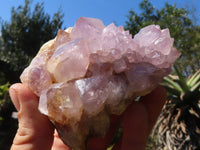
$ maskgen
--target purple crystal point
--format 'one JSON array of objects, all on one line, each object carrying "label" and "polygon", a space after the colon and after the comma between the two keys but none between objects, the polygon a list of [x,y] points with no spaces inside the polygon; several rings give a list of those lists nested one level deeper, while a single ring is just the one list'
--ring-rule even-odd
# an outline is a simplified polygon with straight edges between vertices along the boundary
[{"label": "purple crystal point", "polygon": [[40,97],[39,104],[39,110],[44,114],[48,116],[57,129],[60,136],[64,142],[74,150],[83,150],[87,148],[85,144],[87,139],[96,136],[103,136],[106,132],[109,126],[109,116],[112,114],[118,115],[122,114],[127,107],[136,97],[145,95],[149,93],[155,88],[165,75],[170,74],[170,68],[176,59],[180,56],[180,52],[173,48],[174,39],[170,37],[169,29],[162,29],[157,25],[151,25],[144,28],[137,34],[133,38],[129,31],[125,31],[122,26],[117,27],[113,24],[106,26],[99,19],[80,17],[74,27],[65,31],[59,30],[56,38],[44,44],[36,57],[32,61],[30,65],[24,71],[21,76],[22,83],[28,85],[33,92]]}]

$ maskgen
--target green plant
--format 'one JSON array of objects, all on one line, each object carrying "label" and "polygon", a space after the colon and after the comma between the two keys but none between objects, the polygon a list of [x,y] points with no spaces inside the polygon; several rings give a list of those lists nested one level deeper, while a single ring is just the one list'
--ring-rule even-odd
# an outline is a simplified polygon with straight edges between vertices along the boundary
[{"label": "green plant", "polygon": [[4,80],[0,80],[0,84],[4,84],[7,80],[8,82],[13,83],[19,82],[19,77],[24,68],[29,64],[32,59],[37,53],[40,47],[46,42],[56,36],[58,29],[62,28],[63,20],[64,15],[60,9],[52,16],[45,12],[44,6],[44,2],[39,2],[32,6],[32,0],[24,0],[24,5],[20,5],[12,8],[11,13],[11,19],[8,21],[2,21],[0,24],[0,77],[5,79]]},{"label": "green plant", "polygon": [[164,80],[162,84],[166,89],[168,93],[168,100],[159,119],[155,128],[160,142],[161,142],[161,147],[174,150],[183,150],[181,149],[188,150],[195,150],[200,149],[200,69],[192,76],[190,76],[186,79],[179,70],[176,66],[174,68],[177,74],[178,75],[170,75],[164,78]]},{"label": "green plant", "polygon": [[[174,39],[174,47],[176,47],[182,54],[180,58],[176,62],[176,63],[183,72],[184,69],[185,74],[190,75],[190,74],[194,74],[200,67],[200,50],[199,52],[200,46],[200,28],[199,24],[196,24],[194,18],[190,18],[191,14],[195,16],[196,16],[197,13],[192,12],[188,9],[183,7],[184,8],[177,7],[176,4],[170,4],[166,1],[165,5],[161,8],[157,8],[152,4],[150,0],[142,0],[139,6],[140,10],[141,13],[138,13],[132,9],[129,12],[127,16],[127,20],[125,24],[125,29],[129,30],[132,35],[134,36],[141,28],[151,24],[161,25],[160,26],[162,29],[167,28],[169,29],[171,37],[175,38]],[[192,5],[190,4],[187,6],[191,7]]]},{"label": "green plant", "polygon": [[9,87],[9,83],[2,85],[0,85],[0,125],[1,125],[4,119],[1,114],[3,113],[1,113],[4,108],[6,102],[5,102],[7,98],[5,98],[9,95],[7,94]]},{"label": "green plant", "polygon": [[11,149],[10,148],[11,143],[17,128],[17,120],[13,119],[12,116],[12,112],[16,110],[15,109],[12,103],[8,93],[9,88],[10,84],[8,83],[7,83],[3,85],[0,85],[0,149],[7,150]]},{"label": "green plant", "polygon": [[9,85],[11,84],[7,83],[3,85],[0,85],[0,104],[2,104],[5,99],[6,94],[9,88]]}]

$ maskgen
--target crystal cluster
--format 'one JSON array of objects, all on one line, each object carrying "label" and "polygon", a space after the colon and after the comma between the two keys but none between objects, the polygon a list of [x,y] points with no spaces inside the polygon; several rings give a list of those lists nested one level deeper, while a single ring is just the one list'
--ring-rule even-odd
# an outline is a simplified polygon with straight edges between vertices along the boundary
[{"label": "crystal cluster", "polygon": [[113,24],[106,26],[99,19],[80,17],[73,28],[69,28],[65,31],[59,30],[56,38],[43,45],[37,55],[32,61],[29,67],[25,69],[21,76],[22,83],[28,85],[33,92],[40,97],[39,106],[39,110],[44,114],[48,116],[57,129],[60,136],[64,142],[74,150],[84,150],[86,147],[86,140],[95,136],[103,136],[106,132],[109,126],[109,115],[112,114],[120,115],[132,101],[136,97],[145,95],[154,89],[165,75],[169,74],[171,67],[180,54],[173,46],[173,42],[168,29],[161,30],[158,25],[151,25],[144,28],[137,34],[133,38],[129,31],[124,31],[123,26],[117,27]]}]

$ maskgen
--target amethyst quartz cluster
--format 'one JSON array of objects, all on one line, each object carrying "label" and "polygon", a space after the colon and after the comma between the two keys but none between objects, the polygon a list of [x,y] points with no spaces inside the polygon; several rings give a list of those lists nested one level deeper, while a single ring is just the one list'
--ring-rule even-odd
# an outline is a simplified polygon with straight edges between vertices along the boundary
[{"label": "amethyst quartz cluster", "polygon": [[163,29],[162,31],[158,25],[151,25],[144,28],[137,34],[133,38],[129,31],[124,31],[123,26],[117,27],[113,24],[106,26],[99,19],[80,17],[73,28],[69,28],[65,31],[59,30],[56,38],[44,44],[37,55],[32,61],[30,65],[25,69],[21,76],[22,83],[28,86],[36,95],[40,97],[39,104],[39,109],[43,114],[47,115],[56,128],[63,142],[75,150],[82,150],[86,149],[86,144],[87,139],[96,136],[103,136],[106,132],[109,126],[109,116],[112,114],[120,115],[136,97],[145,95],[149,93],[155,88],[165,75],[170,74],[170,68],[176,59],[180,56],[180,52],[173,48],[174,39],[170,37],[169,29]]}]

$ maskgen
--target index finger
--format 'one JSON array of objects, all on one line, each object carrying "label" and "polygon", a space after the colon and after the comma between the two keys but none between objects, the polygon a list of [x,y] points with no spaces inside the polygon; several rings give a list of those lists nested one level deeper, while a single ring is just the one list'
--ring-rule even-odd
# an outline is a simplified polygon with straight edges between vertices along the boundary
[{"label": "index finger", "polygon": [[159,116],[164,104],[165,104],[167,98],[166,96],[166,92],[164,88],[165,87],[159,86],[149,94],[141,98],[140,103],[142,103],[146,109],[148,116],[148,129],[149,135],[154,125],[157,120],[158,116]]}]

